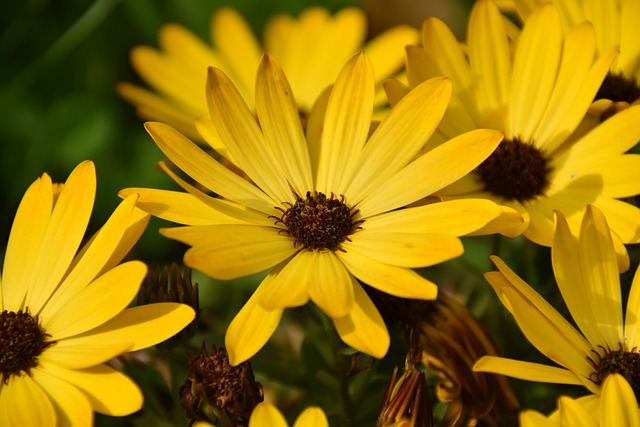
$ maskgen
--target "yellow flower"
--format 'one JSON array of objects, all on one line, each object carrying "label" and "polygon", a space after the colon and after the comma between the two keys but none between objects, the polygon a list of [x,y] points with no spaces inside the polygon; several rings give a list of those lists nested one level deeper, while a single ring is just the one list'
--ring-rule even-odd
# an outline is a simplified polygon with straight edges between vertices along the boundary
[{"label": "yellow flower", "polygon": [[45,174],[33,183],[26,192],[16,214],[6,249],[0,289],[0,367],[2,371],[0,386],[0,426],[92,425],[93,411],[116,416],[131,414],[142,407],[143,397],[135,382],[103,363],[121,354],[145,348],[165,340],[186,326],[194,317],[194,311],[186,305],[169,303],[149,305],[125,309],[135,296],[146,273],[146,265],[136,260],[118,265],[142,233],[148,221],[148,215],[135,208],[136,196],[128,197],[119,205],[104,226],[78,251],[92,211],[96,188],[94,163],[87,161],[77,166],[64,185],[52,184],[51,178]]},{"label": "yellow flower", "polygon": [[503,303],[513,316],[527,339],[541,352],[563,368],[490,356],[481,357],[474,367],[475,371],[492,372],[531,381],[567,384],[581,384],[594,394],[600,393],[602,381],[611,373],[619,373],[629,377],[636,396],[640,391],[640,331],[638,313],[640,305],[640,268],[636,272],[627,302],[626,314],[623,321],[623,307],[618,269],[610,231],[604,216],[596,207],[589,206],[586,211],[578,238],[572,235],[564,215],[557,213],[557,229],[551,250],[553,270],[563,299],[577,326],[577,330],[534,290],[512,271],[497,257],[492,258],[499,271],[486,273],[485,277],[492,286]]},{"label": "yellow flower", "polygon": [[[521,213],[525,220],[524,224],[518,223],[504,234],[513,236],[523,233],[526,238],[540,245],[550,246],[553,234],[553,210],[564,212],[572,229],[576,233],[587,204],[593,204],[605,213],[613,231],[622,269],[628,268],[628,258],[623,243],[640,243],[637,222],[640,209],[618,199],[640,194],[640,155],[622,155],[640,139],[640,106],[627,109],[584,135],[570,137],[580,123],[616,55],[616,48],[607,49],[595,62],[596,38],[593,26],[586,22],[574,27],[564,37],[559,13],[551,4],[538,8],[532,13],[515,45],[509,42],[503,19],[495,5],[490,0],[480,0],[475,5],[470,16],[467,45],[461,46],[444,23],[434,18],[427,19],[423,26],[423,47],[409,46],[407,50],[407,74],[412,87],[435,75],[450,76],[453,82],[452,102],[429,146],[481,126],[504,131],[505,139],[494,153],[477,170],[437,194],[443,198],[486,197]],[[392,104],[409,89],[392,80],[387,86]]]},{"label": "yellow flower", "polygon": [[634,391],[625,378],[619,374],[611,374],[604,379],[601,396],[592,395],[576,399],[562,396],[558,399],[558,409],[548,417],[534,410],[527,410],[520,413],[520,427],[527,427],[618,427],[622,426],[629,427],[640,427],[640,412]]},{"label": "yellow flower", "polygon": [[138,73],[155,91],[151,91],[129,83],[121,83],[117,89],[122,96],[137,107],[139,115],[146,119],[168,123],[192,139],[200,141],[200,137],[194,126],[194,118],[207,115],[207,106],[203,91],[206,82],[207,66],[219,67],[229,76],[253,111],[255,73],[263,51],[275,56],[284,69],[295,92],[298,107],[304,114],[308,113],[319,94],[334,81],[343,64],[360,49],[368,54],[375,66],[377,87],[376,105],[382,107],[386,102],[382,82],[402,69],[404,62],[404,46],[418,41],[418,30],[408,26],[398,26],[388,30],[365,44],[366,28],[366,16],[362,10],[351,7],[342,9],[332,16],[323,8],[313,7],[305,10],[297,18],[282,14],[273,16],[267,23],[261,45],[243,18],[233,9],[223,8],[213,14],[210,25],[212,46],[208,45],[187,29],[176,24],[168,24],[161,29],[159,36],[160,50],[145,46],[135,47],[131,53],[131,62]]},{"label": "yellow flower", "polygon": [[640,14],[640,0],[613,0],[596,2],[581,0],[512,0],[501,6],[516,12],[525,23],[530,17],[537,4],[549,2],[557,6],[562,20],[563,27],[568,30],[586,20],[592,23],[596,32],[596,52],[603,53],[612,46],[620,45],[620,54],[612,65],[609,73],[603,83],[592,109],[596,112],[605,112],[615,104],[615,110],[623,108],[633,103],[640,103],[640,29],[636,23]]},{"label": "yellow flower", "polygon": [[[249,427],[287,427],[288,424],[283,416],[277,408],[271,404],[265,403],[261,403],[256,406],[251,415],[249,422]],[[318,407],[313,406],[307,408],[299,415],[292,427],[329,427],[327,418],[323,410]]]},{"label": "yellow flower", "polygon": [[421,85],[393,108],[370,136],[375,83],[372,66],[365,53],[359,53],[345,65],[331,91],[324,94],[311,112],[305,136],[291,88],[281,68],[269,54],[264,56],[257,76],[256,107],[259,124],[228,77],[220,69],[209,69],[208,96],[211,119],[233,158],[253,182],[242,179],[168,125],[150,122],[145,127],[168,158],[195,181],[223,198],[212,198],[183,181],[165,168],[188,193],[134,188],[122,191],[123,196],[139,192],[138,206],[156,216],[187,226],[160,230],[164,235],[192,246],[184,256],[185,264],[218,279],[231,279],[272,269],[230,325],[226,335],[226,346],[233,366],[249,358],[262,347],[277,327],[284,308],[301,306],[311,300],[332,319],[342,340],[350,346],[380,359],[389,347],[389,335],[382,318],[358,280],[387,293],[400,297],[430,300],[436,298],[437,286],[411,269],[431,265],[462,255],[464,249],[458,237],[475,231],[501,214],[499,206],[487,200],[452,201],[405,209],[399,209],[429,195],[468,173],[493,151],[503,136],[499,131],[479,130],[465,134],[415,158],[445,111],[451,92],[450,80],[438,77]]}]

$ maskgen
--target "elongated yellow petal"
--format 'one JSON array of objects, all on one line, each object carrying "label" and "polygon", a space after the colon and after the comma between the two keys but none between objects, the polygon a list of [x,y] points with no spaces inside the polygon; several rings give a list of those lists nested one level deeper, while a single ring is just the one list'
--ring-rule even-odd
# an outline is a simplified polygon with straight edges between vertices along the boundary
[{"label": "elongated yellow petal", "polygon": [[313,280],[311,276],[314,270],[312,263],[313,253],[306,250],[301,250],[291,258],[283,261],[271,270],[260,285],[260,297],[259,304],[264,308],[270,310],[301,306],[307,303],[309,299],[309,282]]},{"label": "elongated yellow petal", "polygon": [[541,413],[537,411],[529,409],[525,409],[519,413],[519,423],[520,427],[557,427],[555,424],[548,420],[548,418]]},{"label": "elongated yellow petal", "polygon": [[308,407],[299,415],[294,424],[293,427],[327,427],[329,426],[327,418],[324,412],[321,408],[317,407]]},{"label": "elongated yellow petal", "polygon": [[627,302],[627,307],[625,317],[625,327],[624,332],[625,342],[628,349],[636,348],[640,348],[640,314],[638,311],[637,307],[640,307],[640,267],[638,267],[635,273]]},{"label": "elongated yellow petal", "polygon": [[[57,421],[59,426],[86,426],[93,425],[93,410],[85,394],[77,388],[63,379],[52,375],[45,369],[37,367],[32,370],[33,378],[42,388],[47,394],[56,409]],[[24,419],[23,422],[28,422]]]},{"label": "elongated yellow petal", "polygon": [[[293,198],[286,171],[282,170],[277,154],[267,142],[256,120],[232,82],[221,70],[214,68],[209,68],[207,84],[207,100],[209,108],[209,114],[218,134],[231,155],[238,165],[251,179],[261,189],[273,199],[279,202],[289,201]],[[225,196],[230,199],[234,198]]]},{"label": "elongated yellow petal", "polygon": [[185,304],[171,303],[156,303],[126,309],[122,312],[104,324],[84,333],[68,339],[71,346],[71,339],[78,348],[98,343],[103,345],[125,343],[132,343],[128,351],[134,351],[146,348],[166,340],[180,331],[194,319],[195,313],[193,309]]},{"label": "elongated yellow petal", "polygon": [[262,307],[259,302],[260,298],[260,286],[233,319],[230,324],[225,335],[225,346],[228,352],[230,364],[235,366],[247,360],[255,355],[265,344],[273,334],[279,323],[284,309],[274,309],[270,310]]},{"label": "elongated yellow petal", "polygon": [[[358,207],[362,215],[366,217],[398,208],[430,195],[469,173],[492,153],[504,137],[500,131],[479,129],[461,135],[431,150],[406,166],[391,177],[374,192],[369,195]],[[409,187],[406,183],[412,183]]]},{"label": "elongated yellow petal", "polygon": [[404,64],[404,51],[405,46],[418,43],[420,34],[415,28],[407,25],[400,25],[387,30],[369,41],[364,47],[364,51],[370,59],[376,74],[376,81],[380,82],[397,72]]},{"label": "elongated yellow petal", "polygon": [[375,86],[372,66],[369,60],[363,53],[354,56],[344,67],[340,73],[334,85],[329,99],[324,122],[324,129],[321,137],[320,156],[316,186],[317,190],[325,193],[344,194],[347,185],[358,168],[362,150],[366,142],[370,127],[373,108],[373,99]]},{"label": "elongated yellow petal", "polygon": [[427,300],[432,300],[436,298],[437,294],[437,286],[410,269],[395,266],[377,261],[361,254],[351,247],[345,252],[336,252],[337,256],[344,264],[351,274],[363,282],[388,294],[400,297]]},{"label": "elongated yellow petal", "polygon": [[219,9],[212,17],[210,27],[211,39],[227,62],[225,67],[232,77],[246,102],[253,103],[253,99],[255,75],[262,51],[249,25],[237,11],[228,7]]},{"label": "elongated yellow petal", "polygon": [[105,343],[89,342],[85,339],[76,340],[73,338],[67,339],[57,340],[55,345],[52,346],[39,356],[39,361],[46,363],[51,363],[69,369],[80,369],[89,368],[106,362],[129,351],[133,344],[127,342],[113,343]]},{"label": "elongated yellow petal", "polygon": [[12,427],[35,426],[46,426],[56,422],[56,412],[50,400],[44,391],[33,378],[28,375],[17,376],[13,375],[9,377],[9,383],[2,385],[0,396],[0,423],[4,426]]},{"label": "elongated yellow petal", "polygon": [[563,298],[574,320],[581,331],[594,348],[604,342],[600,328],[600,321],[591,307],[588,294],[594,291],[586,286],[591,281],[584,278],[584,271],[582,264],[586,260],[582,260],[577,240],[571,231],[565,217],[562,213],[556,212],[556,219],[557,225],[551,252],[554,275]]},{"label": "elongated yellow petal", "polygon": [[509,359],[495,356],[483,356],[473,365],[473,372],[490,372],[524,380],[537,382],[548,383],[582,385],[582,382],[577,378],[575,374],[566,369],[535,363]]},{"label": "elongated yellow petal", "polygon": [[299,249],[293,246],[293,239],[279,232],[279,228],[248,225],[212,225],[210,226],[195,226],[161,229],[161,234],[192,246],[185,254],[184,260],[187,265],[203,272],[215,278],[227,280],[266,270],[296,253]]},{"label": "elongated yellow petal", "polygon": [[[161,28],[158,35],[160,47],[179,63],[189,68],[191,72],[190,76],[197,75],[200,79],[197,81],[203,84],[206,78],[206,66],[220,66],[222,62],[221,58],[205,43],[196,35],[193,32],[182,26],[174,23],[164,24]],[[203,101],[204,97],[199,98]],[[204,106],[204,102],[200,104]]]},{"label": "elongated yellow petal", "polygon": [[[56,339],[61,339],[87,331],[106,322],[125,309],[135,296],[147,272],[146,265],[138,261],[131,261],[116,267],[98,278],[72,298],[66,301],[65,306],[46,306],[41,313],[43,328]],[[108,305],[103,303],[109,301]]]},{"label": "elongated yellow petal", "polygon": [[468,38],[469,50],[469,61],[473,74],[477,79],[476,100],[479,111],[495,111],[500,107],[508,102],[511,83],[511,49],[502,18],[496,6],[490,1],[477,1],[474,7],[469,20]]},{"label": "elongated yellow petal", "polygon": [[300,120],[300,113],[294,99],[294,95],[287,79],[282,70],[273,57],[265,53],[260,65],[256,85],[256,109],[261,128],[276,157],[280,160],[281,167],[288,178],[290,184],[297,194],[304,195],[313,188],[313,179],[307,145]]},{"label": "elongated yellow petal", "polygon": [[330,251],[313,251],[310,256],[311,270],[311,275],[309,276],[308,289],[311,300],[323,310],[327,315],[333,319],[340,318],[349,314],[353,308],[354,302],[353,279],[341,261]]},{"label": "elongated yellow petal", "polygon": [[[375,193],[381,184],[385,182],[413,159],[437,127],[447,107],[451,94],[451,82],[447,79],[441,77],[429,80],[421,84],[411,91],[391,110],[372,135],[363,150],[360,165],[345,191],[345,195],[350,203],[357,204],[371,193]],[[402,140],[402,144],[397,143]]]},{"label": "elongated yellow petal", "polygon": [[598,323],[591,326],[597,328],[601,337],[600,344],[604,344],[613,350],[623,339],[622,298],[621,294],[619,273],[616,256],[610,231],[607,223],[602,213],[595,207],[588,205],[582,224],[579,241],[579,249],[581,260],[582,275],[585,281],[585,289],[590,306]]},{"label": "elongated yellow petal", "polygon": [[369,232],[369,230],[363,230],[351,236],[353,242],[345,242],[342,246],[347,252],[352,248],[357,252],[365,256],[380,262],[395,265],[400,267],[415,268],[431,266],[457,257],[463,254],[464,250],[462,243],[457,237],[443,233],[430,233],[426,234],[418,233],[376,232]]},{"label": "elongated yellow petal", "polygon": [[562,28],[559,14],[553,6],[546,5],[536,9],[527,22],[519,39],[513,66],[510,133],[506,132],[508,137],[518,137],[523,141],[532,141],[533,134],[539,123],[547,106],[555,83],[561,56],[562,42]]},{"label": "elongated yellow petal", "polygon": [[566,426],[597,427],[598,425],[588,411],[575,400],[565,396],[561,396],[558,400],[559,412],[559,417],[561,425]]},{"label": "elongated yellow petal", "polygon": [[96,188],[95,166],[92,162],[86,161],[79,164],[69,176],[54,206],[47,229],[42,238],[42,244],[35,258],[32,268],[35,270],[32,279],[37,285],[29,288],[26,298],[26,304],[33,314],[37,314],[51,295],[66,272],[80,245],[81,241],[85,234],[93,206]]},{"label": "elongated yellow petal", "polygon": [[[150,215],[140,209],[134,208],[132,211],[127,224],[126,230],[120,241],[107,262],[102,269],[99,274],[102,274],[117,265],[128,255],[130,251],[137,242],[146,228],[150,219]],[[88,251],[84,248],[83,248],[80,253]],[[86,245],[91,245],[92,241],[91,241]]]},{"label": "elongated yellow petal", "polygon": [[640,426],[640,412],[634,391],[631,386],[623,376],[619,374],[610,374],[604,381],[602,387],[600,414],[600,426],[621,426],[636,427]]},{"label": "elongated yellow petal", "polygon": [[460,236],[468,234],[487,224],[491,220],[499,216],[501,211],[500,207],[490,200],[484,199],[469,199],[452,200],[440,202],[388,212],[366,219],[364,226],[366,230],[378,232],[382,231],[400,233],[436,233],[440,232],[449,234],[453,236]]},{"label": "elongated yellow petal", "polygon": [[193,143],[169,126],[159,123],[146,123],[145,127],[160,149],[182,170],[198,182],[221,196],[253,208],[259,211],[271,213],[274,205],[282,201],[275,202],[263,192],[223,166]]},{"label": "elongated yellow petal", "polygon": [[289,427],[285,419],[281,413],[274,405],[267,403],[259,403],[252,411],[249,421],[249,427]]},{"label": "elongated yellow petal", "polygon": [[353,280],[354,294],[354,305],[352,310],[347,316],[333,320],[336,329],[342,340],[348,345],[357,350],[376,358],[380,358],[384,357],[388,350],[390,343],[390,339],[388,331],[382,318],[377,309],[368,296],[362,287],[357,281]]},{"label": "elongated yellow petal", "polygon": [[51,364],[43,364],[42,369],[53,376],[66,381],[70,384],[84,391],[92,406],[96,412],[114,416],[121,416],[128,415],[142,408],[143,396],[137,385],[127,376],[106,365],[100,365],[80,370],[70,370]]},{"label": "elongated yellow petal", "polygon": [[19,206],[14,219],[6,249],[2,274],[3,309],[18,311],[24,307],[23,302],[29,286],[34,283],[32,278],[35,273],[33,264],[34,260],[32,256],[25,256],[25,254],[33,254],[38,252],[48,226],[53,204],[53,192],[51,179],[45,173],[41,178],[37,179],[26,191]]}]

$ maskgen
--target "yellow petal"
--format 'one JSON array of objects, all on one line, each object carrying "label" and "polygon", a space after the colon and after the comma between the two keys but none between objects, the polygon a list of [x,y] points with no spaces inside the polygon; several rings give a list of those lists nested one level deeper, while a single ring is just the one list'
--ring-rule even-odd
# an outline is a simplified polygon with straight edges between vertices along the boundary
[{"label": "yellow petal", "polygon": [[128,351],[134,351],[146,348],[164,341],[176,334],[189,324],[196,317],[193,309],[185,304],[171,303],[156,303],[126,309],[115,317],[102,325],[87,332],[68,339],[70,346],[75,344],[79,348],[97,343],[104,345],[126,343],[132,344]]},{"label": "yellow petal", "polygon": [[632,283],[627,303],[627,307],[625,317],[625,327],[624,331],[625,337],[625,343],[628,348],[640,348],[640,316],[637,312],[637,307],[640,307],[640,266],[636,270]]},{"label": "yellow petal", "polygon": [[377,309],[368,296],[362,287],[357,281],[353,280],[354,296],[354,302],[353,309],[347,316],[333,320],[336,329],[342,340],[348,345],[357,350],[379,359],[384,357],[388,350],[390,343],[390,339],[388,331],[382,318]]},{"label": "yellow petal", "polygon": [[[94,235],[78,254],[73,262],[69,272],[50,299],[42,309],[41,314],[43,325],[49,325],[52,317],[68,309],[67,305],[69,301],[88,286],[104,269],[122,242],[135,208],[136,196],[132,196],[121,202],[102,228]],[[137,288],[139,283],[131,285]],[[127,281],[128,285],[132,283]]]},{"label": "yellow petal", "polygon": [[89,368],[106,362],[129,351],[133,344],[127,342],[113,343],[108,343],[104,344],[96,342],[87,343],[85,338],[80,340],[84,344],[80,344],[73,338],[68,339],[57,340],[55,345],[51,346],[39,356],[39,361],[46,363],[52,363],[65,368],[74,369],[80,369]]},{"label": "yellow petal", "polygon": [[457,257],[463,254],[464,250],[462,243],[459,238],[445,233],[432,233],[424,234],[420,233],[372,232],[366,229],[351,236],[353,242],[345,242],[341,245],[347,251],[353,249],[360,254],[380,262],[402,267],[415,268],[431,266]]},{"label": "yellow petal", "polygon": [[566,396],[562,396],[558,398],[559,416],[561,425],[571,426],[592,427],[597,427],[598,425],[588,411],[575,400]]},{"label": "yellow petal", "polygon": [[531,409],[527,409],[519,412],[519,423],[520,427],[557,427],[557,424],[554,423],[541,413]]},{"label": "yellow petal", "polygon": [[469,198],[432,203],[427,205],[402,209],[384,213],[367,219],[363,225],[364,229],[376,232],[385,231],[399,233],[446,233],[453,236],[460,236],[468,234],[476,230],[498,216],[501,211],[500,207],[490,200]]},{"label": "yellow petal", "polygon": [[286,259],[271,270],[260,285],[260,297],[259,304],[266,309],[279,309],[300,306],[306,304],[309,299],[309,283],[312,279],[313,267],[312,263],[313,251],[302,250],[290,259]]},{"label": "yellow petal", "polygon": [[596,208],[588,205],[582,224],[579,241],[579,251],[581,259],[582,276],[584,280],[584,287],[594,318],[598,323],[590,327],[596,328],[601,336],[599,343],[613,349],[623,340],[622,300],[620,286],[620,281],[617,260],[610,231],[603,214]]},{"label": "yellow petal", "polygon": [[[78,294],[66,301],[65,306],[48,305],[43,309],[41,322],[45,331],[57,340],[85,332],[106,322],[126,308],[136,295],[141,284],[147,272],[146,264],[138,261],[132,261],[120,265],[99,277],[88,286],[81,290]],[[104,301],[110,301],[106,305]]]},{"label": "yellow petal", "polygon": [[[436,128],[446,109],[451,95],[451,82],[447,79],[441,77],[429,80],[421,84],[410,92],[394,107],[376,129],[364,148],[360,165],[344,193],[350,203],[357,204],[368,195],[376,192],[379,187],[413,159]],[[402,140],[402,144],[397,143]]]},{"label": "yellow petal", "polygon": [[367,43],[364,47],[364,51],[370,59],[376,74],[376,81],[380,82],[384,80],[395,73],[403,67],[405,58],[404,51],[405,46],[418,43],[420,34],[415,28],[407,25],[400,25],[391,28],[378,35]]},{"label": "yellow petal", "polygon": [[324,412],[321,408],[317,407],[308,407],[299,415],[295,422],[293,427],[329,427],[328,421],[326,416]]},{"label": "yellow petal", "polygon": [[363,282],[381,291],[397,297],[409,298],[427,300],[432,300],[436,298],[437,294],[437,286],[410,269],[395,266],[380,262],[372,259],[359,253],[352,248],[345,252],[337,252],[335,253],[348,269],[350,273]]},{"label": "yellow petal", "polygon": [[264,308],[259,304],[260,296],[260,288],[258,288],[247,302],[237,314],[231,322],[226,332],[225,339],[225,346],[228,352],[230,364],[236,366],[254,356],[265,344],[273,334],[279,323],[284,309],[277,309],[269,310]]},{"label": "yellow petal", "polygon": [[20,377],[14,375],[10,375],[8,384],[2,384],[0,396],[0,422],[3,426],[12,427],[56,425],[56,415],[55,410],[50,400],[39,384],[31,376],[22,374]]},{"label": "yellow petal", "polygon": [[267,403],[259,403],[252,411],[249,421],[249,427],[289,427],[285,419],[278,409],[274,405]]},{"label": "yellow petal", "polygon": [[480,1],[475,4],[469,20],[468,36],[469,52],[469,62],[477,83],[476,100],[479,111],[494,111],[508,102],[511,83],[511,49],[499,10],[491,1]]},{"label": "yellow petal", "polygon": [[638,229],[638,218],[640,215],[640,209],[633,205],[620,200],[604,197],[600,197],[594,201],[593,205],[597,207],[606,217],[610,228],[623,243],[640,243],[640,232]]},{"label": "yellow petal", "polygon": [[389,104],[393,107],[405,96],[409,93],[410,89],[402,82],[397,79],[389,79],[384,82],[384,89],[389,100]]},{"label": "yellow petal", "polygon": [[47,229],[43,237],[42,244],[37,254],[33,254],[35,261],[33,265],[34,273],[31,280],[39,285],[30,287],[26,297],[26,303],[32,314],[37,314],[49,298],[66,272],[72,260],[76,254],[87,227],[93,206],[96,188],[95,166],[92,162],[86,161],[79,164],[69,176],[55,203]]},{"label": "yellow petal", "polygon": [[580,330],[594,347],[601,343],[605,342],[602,337],[600,321],[596,316],[596,311],[591,308],[588,293],[594,292],[586,286],[591,281],[583,277],[584,273],[581,256],[577,240],[571,231],[563,213],[557,212],[557,225],[551,252],[553,269],[558,286],[567,307]]},{"label": "yellow petal", "polygon": [[548,4],[536,9],[527,22],[519,39],[513,67],[511,109],[510,137],[518,137],[524,141],[531,141],[533,134],[541,119],[546,108],[554,86],[560,61],[562,44],[562,28],[559,14],[553,5]]},{"label": "yellow petal", "polygon": [[48,370],[37,367],[32,370],[33,378],[42,388],[48,395],[56,410],[57,422],[59,426],[86,426],[93,425],[93,410],[85,394],[77,388],[61,378],[51,375]]},{"label": "yellow petal", "polygon": [[74,386],[84,391],[94,410],[101,413],[114,416],[121,416],[128,415],[142,408],[143,398],[142,393],[134,382],[127,376],[106,365],[102,365],[80,370],[70,370],[51,364],[43,365],[42,369],[51,375],[65,381]]},{"label": "yellow petal", "polygon": [[[150,219],[149,215],[140,209],[134,208],[128,220],[126,230],[120,241],[107,262],[102,269],[99,274],[102,274],[119,264],[129,253],[140,237],[145,230]],[[85,248],[83,248],[81,252],[85,252]],[[91,241],[87,244],[90,245]]]},{"label": "yellow petal", "polygon": [[476,362],[472,368],[474,372],[489,372],[508,376],[514,378],[530,381],[545,383],[563,384],[582,385],[582,382],[569,370],[557,367],[493,356],[483,356]]},{"label": "yellow petal", "polygon": [[316,189],[327,194],[344,194],[347,185],[358,168],[361,152],[366,142],[370,127],[373,108],[373,101],[375,84],[372,66],[367,56],[361,53],[354,56],[344,67],[340,73],[332,89],[327,108],[324,123],[324,130],[321,137],[320,160],[316,185]]},{"label": "yellow petal", "polygon": [[330,251],[312,251],[309,261],[311,265],[311,273],[309,277],[308,290],[311,300],[329,316],[333,319],[339,318],[347,315],[352,311],[354,303],[353,279],[340,260]]},{"label": "yellow petal", "polygon": [[[231,155],[238,165],[251,179],[261,189],[273,199],[279,202],[289,201],[292,197],[291,189],[287,179],[286,171],[282,170],[278,157],[271,146],[267,143],[258,123],[230,79],[221,70],[214,68],[209,68],[207,84],[207,100],[209,108],[209,114],[218,134]],[[237,200],[232,197],[224,196],[230,199]],[[220,194],[225,194],[210,188]]]},{"label": "yellow petal", "polygon": [[261,128],[277,159],[279,159],[283,171],[289,179],[289,182],[297,194],[302,195],[313,188],[313,182],[307,145],[300,120],[300,113],[295,102],[292,90],[282,70],[272,56],[265,54],[261,62],[256,83],[256,109]]},{"label": "yellow petal", "polygon": [[249,25],[237,11],[229,7],[219,9],[212,17],[210,27],[211,39],[220,52],[220,54],[225,60],[226,65],[225,69],[233,78],[246,101],[252,103],[254,98],[253,94],[255,75],[262,51]]},{"label": "yellow petal", "polygon": [[504,137],[501,132],[492,130],[478,129],[461,135],[433,149],[412,162],[392,176],[374,192],[369,195],[358,207],[362,215],[366,217],[398,208],[430,195],[469,173],[492,153]]},{"label": "yellow petal", "polygon": [[621,426],[636,427],[640,426],[640,412],[634,391],[631,386],[623,376],[619,374],[610,374],[604,381],[602,387],[600,417],[600,426]]},{"label": "yellow petal", "polygon": [[184,260],[187,265],[203,272],[215,278],[226,280],[245,276],[265,270],[273,266],[296,253],[299,249],[293,246],[293,239],[280,233],[278,228],[247,225],[212,225],[210,226],[196,226],[161,229],[161,234],[192,246],[185,254]]},{"label": "yellow petal", "polygon": [[212,191],[226,198],[253,208],[259,211],[271,213],[276,203],[264,193],[222,165],[171,127],[160,123],[146,123],[145,127],[158,146],[165,154],[174,163],[189,176]]},{"label": "yellow petal", "polygon": [[[16,213],[7,245],[2,273],[2,279],[3,309],[17,311],[23,308],[24,299],[30,284],[34,283],[32,278],[35,273],[33,256],[39,249],[48,225],[53,204],[53,192],[51,179],[45,173],[41,178],[37,179],[26,191]],[[26,257],[25,254],[32,254]]]}]

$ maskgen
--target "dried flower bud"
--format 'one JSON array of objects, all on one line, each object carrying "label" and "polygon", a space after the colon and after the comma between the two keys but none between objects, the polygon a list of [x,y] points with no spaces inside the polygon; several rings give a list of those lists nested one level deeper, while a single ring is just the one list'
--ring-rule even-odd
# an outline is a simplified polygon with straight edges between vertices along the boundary
[{"label": "dried flower bud", "polygon": [[244,362],[235,367],[230,365],[227,352],[224,348],[217,349],[213,345],[210,353],[207,353],[204,342],[198,355],[189,361],[189,373],[185,382],[180,389],[180,401],[191,421],[207,421],[217,426],[225,427],[230,426],[247,426],[252,411],[257,404],[263,401],[263,392],[261,384],[256,382],[249,362]]},{"label": "dried flower bud", "polygon": [[481,325],[465,306],[441,293],[436,301],[425,303],[419,328],[420,338],[423,348],[423,363],[442,379],[436,386],[436,396],[441,402],[448,403],[448,407],[443,417],[442,426],[475,426],[480,419],[487,426],[496,426],[504,424],[500,414],[514,417],[519,404],[510,386],[505,377],[498,375],[473,372],[471,368],[480,357],[486,355],[497,355],[496,346]]}]

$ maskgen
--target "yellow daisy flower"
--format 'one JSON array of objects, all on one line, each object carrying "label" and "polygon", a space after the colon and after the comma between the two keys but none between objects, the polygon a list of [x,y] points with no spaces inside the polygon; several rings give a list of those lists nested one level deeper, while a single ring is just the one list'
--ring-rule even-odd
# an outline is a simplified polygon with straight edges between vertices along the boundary
[{"label": "yellow daisy flower", "polygon": [[563,26],[567,31],[584,21],[591,21],[596,31],[596,52],[603,53],[616,44],[620,46],[620,53],[614,62],[596,97],[596,101],[592,109],[596,112],[614,112],[631,104],[640,102],[640,29],[636,23],[640,15],[640,0],[620,0],[598,1],[574,0],[512,0],[499,6],[515,12],[525,22],[529,19],[538,4],[551,3],[556,5],[561,17]]},{"label": "yellow daisy flower", "polygon": [[563,396],[558,399],[558,409],[547,417],[537,411],[531,410],[522,411],[520,415],[520,427],[618,427],[622,426],[629,427],[640,427],[640,412],[635,394],[631,386],[621,374],[610,374],[603,382],[601,396],[592,395],[576,399]]},{"label": "yellow daisy flower", "polygon": [[[249,422],[249,427],[288,427],[288,424],[282,414],[274,405],[266,403],[261,403],[256,406],[251,415]],[[292,427],[328,427],[329,425],[327,418],[323,410],[318,407],[312,406],[307,408],[298,416]]]},{"label": "yellow daisy flower", "polygon": [[[571,137],[583,118],[616,53],[616,48],[606,50],[595,62],[596,38],[592,24],[584,23],[573,28],[564,37],[560,15],[553,5],[545,5],[532,12],[516,45],[510,43],[501,14],[490,0],[479,0],[474,6],[470,18],[467,44],[461,46],[444,23],[435,18],[426,19],[423,26],[423,47],[411,46],[407,47],[407,74],[412,88],[435,75],[450,76],[453,83],[453,98],[435,136],[427,146],[434,146],[442,141],[478,127],[499,129],[504,132],[505,138],[496,151],[474,172],[438,193],[441,198],[486,197],[521,213],[526,221],[505,233],[511,237],[523,233],[526,238],[540,245],[550,246],[553,234],[553,210],[564,211],[571,228],[576,232],[587,204],[593,204],[605,213],[614,232],[622,270],[628,268],[628,258],[623,243],[640,243],[637,225],[640,209],[618,199],[640,194],[640,156],[623,154],[640,139],[640,106],[628,109],[583,135]],[[387,86],[392,105],[407,92],[407,88],[392,80]]]},{"label": "yellow daisy flower", "polygon": [[188,226],[161,230],[162,234],[191,246],[184,256],[185,264],[218,279],[231,279],[272,269],[230,325],[226,335],[226,347],[233,366],[249,358],[263,346],[277,327],[284,308],[305,305],[310,299],[332,319],[342,340],[350,346],[380,359],[389,347],[389,335],[381,317],[359,281],[398,297],[432,300],[438,287],[411,269],[431,265],[462,255],[464,249],[458,237],[475,231],[498,216],[501,209],[492,201],[467,199],[401,209],[464,176],[489,155],[499,143],[503,134],[492,130],[479,130],[464,134],[417,158],[415,157],[444,114],[452,87],[447,78],[430,79],[406,96],[370,134],[375,85],[373,69],[365,53],[354,56],[341,71],[332,90],[325,93],[311,111],[305,136],[292,90],[281,68],[270,55],[263,56],[256,82],[256,119],[229,78],[220,69],[210,68],[207,93],[211,118],[227,149],[253,183],[239,177],[168,125],[149,122],[145,127],[168,158],[194,180],[222,198],[210,198],[166,169],[188,193],[134,188],[122,191],[123,196],[139,192],[138,206],[156,216]]},{"label": "yellow daisy flower", "polygon": [[135,296],[146,273],[146,266],[138,261],[120,262],[142,233],[148,221],[148,215],[135,208],[136,196],[127,197],[116,209],[104,226],[78,251],[91,215],[96,188],[94,163],[87,161],[77,166],[63,185],[55,185],[46,173],[33,183],[26,192],[16,214],[6,249],[0,287],[0,365],[2,376],[0,384],[0,426],[93,425],[93,411],[115,416],[128,415],[142,408],[143,396],[133,380],[103,363],[121,354],[149,347],[170,337],[186,326],[196,315],[187,305],[169,303],[155,304],[125,309]]},{"label": "yellow daisy flower", "polygon": [[497,257],[491,257],[499,271],[486,273],[485,277],[510,312],[529,341],[542,353],[562,367],[557,367],[491,356],[481,357],[474,366],[475,371],[496,373],[531,381],[582,385],[595,394],[600,393],[602,381],[611,373],[620,373],[628,378],[636,395],[640,395],[640,328],[638,322],[638,308],[640,304],[640,268],[636,272],[627,302],[626,315],[623,320],[623,309],[618,268],[610,230],[601,211],[590,205],[586,210],[578,239],[573,235],[563,214],[557,212],[557,229],[551,250],[553,270],[563,299],[577,326],[578,330]]},{"label": "yellow daisy flower", "polygon": [[194,118],[208,115],[203,89],[206,83],[207,66],[219,67],[229,76],[253,111],[255,73],[263,51],[273,54],[285,70],[296,95],[297,106],[303,114],[308,113],[319,94],[334,81],[343,64],[357,51],[365,51],[374,63],[377,83],[376,105],[382,107],[387,102],[381,82],[402,70],[404,58],[403,49],[407,44],[417,43],[418,30],[408,26],[396,26],[364,44],[367,29],[365,12],[353,7],[344,8],[332,16],[327,10],[319,7],[311,7],[302,12],[297,18],[282,14],[271,17],[266,24],[261,46],[245,20],[232,8],[222,8],[212,15],[210,27],[212,46],[208,45],[187,29],[177,24],[168,24],[161,28],[159,36],[160,50],[145,46],[135,47],[131,53],[131,62],[138,73],[153,91],[128,83],[118,85],[119,94],[136,107],[139,115],[146,119],[168,123],[196,141],[202,140],[194,125]]}]

